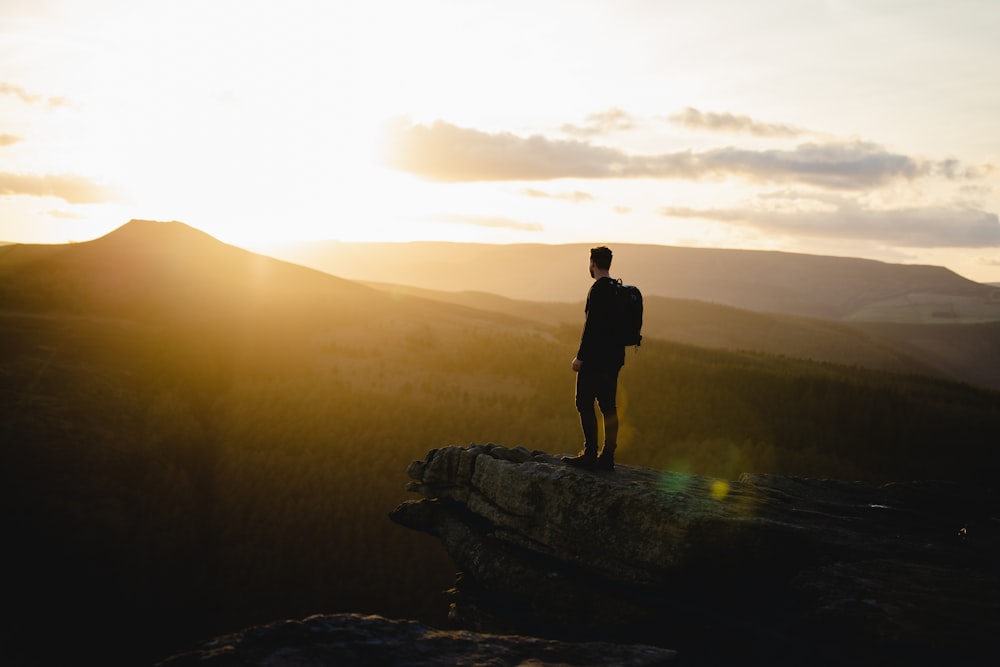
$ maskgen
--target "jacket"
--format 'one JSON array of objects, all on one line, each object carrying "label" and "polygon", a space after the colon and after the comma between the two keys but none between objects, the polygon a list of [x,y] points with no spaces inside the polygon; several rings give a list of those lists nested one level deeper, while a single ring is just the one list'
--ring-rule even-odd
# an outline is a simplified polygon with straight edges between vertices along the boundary
[{"label": "jacket", "polygon": [[576,357],[583,362],[581,372],[619,370],[625,363],[625,348],[621,341],[619,329],[619,318],[616,281],[608,277],[602,277],[594,282],[588,293],[585,309],[586,319],[578,351]]}]

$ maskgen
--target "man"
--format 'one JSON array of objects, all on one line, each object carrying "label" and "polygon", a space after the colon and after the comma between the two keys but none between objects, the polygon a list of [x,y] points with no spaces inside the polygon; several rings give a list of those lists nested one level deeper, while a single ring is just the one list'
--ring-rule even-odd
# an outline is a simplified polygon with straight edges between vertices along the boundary
[{"label": "man", "polygon": [[[571,368],[577,373],[576,388],[576,407],[579,412],[585,440],[583,452],[574,457],[563,457],[563,461],[569,465],[594,470],[614,470],[614,453],[617,445],[618,421],[616,402],[617,379],[625,358],[625,347],[621,341],[616,294],[616,282],[609,273],[613,253],[608,247],[601,246],[591,249],[589,270],[594,282],[589,291],[585,307],[586,319],[578,351]],[[603,449],[598,456],[598,421],[595,409],[595,400],[603,417],[605,438]]]}]

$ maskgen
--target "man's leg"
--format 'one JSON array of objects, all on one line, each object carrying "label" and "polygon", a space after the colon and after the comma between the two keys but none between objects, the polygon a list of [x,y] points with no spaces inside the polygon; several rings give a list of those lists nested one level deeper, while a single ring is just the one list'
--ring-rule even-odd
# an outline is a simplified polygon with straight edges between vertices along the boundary
[{"label": "man's leg", "polygon": [[598,467],[602,469],[614,470],[614,453],[617,447],[618,419],[616,401],[618,370],[602,373],[597,387],[596,398],[603,417],[605,434],[605,443],[598,459]]},{"label": "man's leg", "polygon": [[571,465],[590,468],[595,466],[597,461],[598,435],[598,426],[595,405],[598,389],[597,374],[582,372],[578,372],[576,382],[576,407],[580,415],[581,425],[585,439],[583,451],[577,457],[563,457],[564,462]]}]

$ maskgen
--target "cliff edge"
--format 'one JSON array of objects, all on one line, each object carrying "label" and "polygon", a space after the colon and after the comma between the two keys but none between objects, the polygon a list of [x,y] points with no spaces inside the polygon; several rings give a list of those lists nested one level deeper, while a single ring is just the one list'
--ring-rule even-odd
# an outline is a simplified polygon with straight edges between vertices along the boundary
[{"label": "cliff edge", "polygon": [[409,466],[409,489],[423,498],[402,504],[390,514],[397,523],[438,537],[459,571],[449,617],[467,630],[524,634],[565,640],[647,644],[677,649],[684,664],[982,664],[1000,655],[993,636],[1000,620],[1000,507],[996,491],[943,482],[896,483],[878,487],[852,482],[745,475],[733,481],[619,465],[614,473],[595,473],[569,468],[545,452],[491,445],[439,448]]}]

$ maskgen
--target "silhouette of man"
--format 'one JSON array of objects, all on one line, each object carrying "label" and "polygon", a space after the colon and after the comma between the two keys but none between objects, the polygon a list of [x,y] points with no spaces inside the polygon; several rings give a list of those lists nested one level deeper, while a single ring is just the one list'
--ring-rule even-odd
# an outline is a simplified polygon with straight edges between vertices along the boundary
[{"label": "silhouette of man", "polygon": [[[586,319],[578,351],[571,368],[577,373],[576,386],[576,407],[579,412],[585,441],[583,451],[575,457],[562,457],[566,464],[593,470],[614,470],[614,453],[617,445],[618,423],[616,400],[618,374],[625,361],[625,346],[621,343],[616,295],[616,282],[609,273],[613,252],[605,246],[591,248],[589,270],[594,282],[589,291],[585,307]],[[598,457],[598,421],[595,409],[595,400],[603,418],[605,439],[603,448]]]}]

